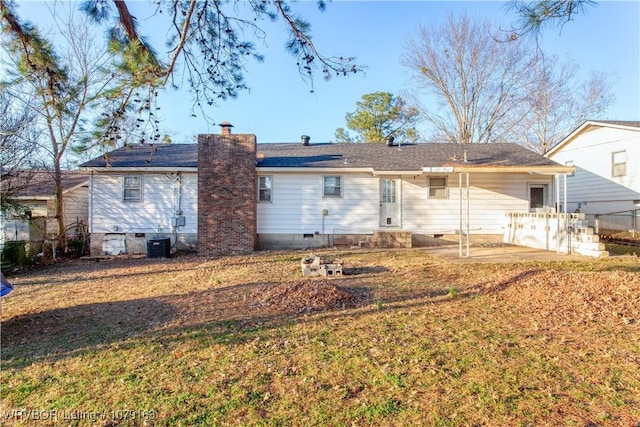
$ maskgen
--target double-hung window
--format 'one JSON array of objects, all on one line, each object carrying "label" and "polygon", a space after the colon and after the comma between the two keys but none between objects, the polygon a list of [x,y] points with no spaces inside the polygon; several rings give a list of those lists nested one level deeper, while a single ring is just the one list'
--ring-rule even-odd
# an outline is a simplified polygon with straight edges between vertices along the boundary
[{"label": "double-hung window", "polygon": [[616,152],[613,152],[611,157],[612,161],[612,177],[617,177],[626,176],[626,172],[627,156],[626,151],[620,151]]},{"label": "double-hung window", "polygon": [[142,201],[142,177],[138,176],[125,176],[123,180],[123,201]]},{"label": "double-hung window", "polygon": [[272,176],[258,176],[258,202],[272,202]]},{"label": "double-hung window", "polygon": [[342,197],[342,181],[340,176],[323,176],[323,197]]},{"label": "double-hung window", "polygon": [[448,197],[447,184],[447,177],[429,177],[429,181],[428,198],[441,198],[443,199]]}]

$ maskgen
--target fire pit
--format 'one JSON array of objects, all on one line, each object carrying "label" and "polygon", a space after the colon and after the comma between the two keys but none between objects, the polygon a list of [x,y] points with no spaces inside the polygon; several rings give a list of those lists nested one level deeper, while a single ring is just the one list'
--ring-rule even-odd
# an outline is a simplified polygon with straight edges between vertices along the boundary
[{"label": "fire pit", "polygon": [[301,264],[301,268],[303,277],[307,277],[320,276],[329,277],[342,276],[343,272],[343,262],[341,259],[337,258],[318,256],[314,254],[310,254],[310,256],[302,259]]}]

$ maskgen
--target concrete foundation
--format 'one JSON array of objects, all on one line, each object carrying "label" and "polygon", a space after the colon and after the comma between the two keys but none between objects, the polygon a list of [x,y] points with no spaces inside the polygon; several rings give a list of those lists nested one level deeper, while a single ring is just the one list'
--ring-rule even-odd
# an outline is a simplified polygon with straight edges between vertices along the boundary
[{"label": "concrete foundation", "polygon": [[[137,255],[146,254],[148,241],[154,239],[170,238],[171,241],[172,253],[176,251],[194,252],[197,248],[197,235],[194,233],[176,234],[168,233],[94,233],[91,235],[90,256],[117,255],[115,252],[119,252],[130,255]],[[111,248],[115,253],[107,253]]]},{"label": "concrete foundation", "polygon": [[[358,248],[401,248],[424,247],[442,246],[458,244],[458,234],[443,235],[423,234],[415,234],[409,231],[399,230],[390,231],[384,230],[378,230],[368,234],[344,234],[326,235],[304,234],[258,234],[258,250],[303,250],[317,248],[337,248],[341,249]],[[470,244],[493,243],[499,243],[503,241],[503,234],[490,234],[482,235],[470,235]]]}]

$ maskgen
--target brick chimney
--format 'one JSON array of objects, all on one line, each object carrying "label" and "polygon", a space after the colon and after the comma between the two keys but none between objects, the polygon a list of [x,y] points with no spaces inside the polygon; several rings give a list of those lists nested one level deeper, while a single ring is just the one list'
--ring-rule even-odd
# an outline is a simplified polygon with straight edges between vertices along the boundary
[{"label": "brick chimney", "polygon": [[253,134],[230,134],[231,125],[223,121],[220,125],[223,131],[219,134],[198,135],[198,254],[204,256],[213,256],[248,253],[255,251],[257,239],[257,225],[256,172],[255,167],[257,138]]},{"label": "brick chimney", "polygon": [[219,125],[221,128],[221,134],[224,135],[229,135],[233,132],[231,132],[231,127],[232,129],[233,125],[227,121],[225,121],[219,124]]}]

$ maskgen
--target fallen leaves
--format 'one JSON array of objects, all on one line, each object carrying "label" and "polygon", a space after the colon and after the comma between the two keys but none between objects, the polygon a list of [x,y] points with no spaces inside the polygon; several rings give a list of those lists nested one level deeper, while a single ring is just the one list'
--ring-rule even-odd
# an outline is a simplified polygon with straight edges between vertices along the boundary
[{"label": "fallen leaves", "polygon": [[604,271],[530,270],[504,278],[496,277],[484,285],[485,290],[496,295],[501,300],[508,301],[513,310],[527,314],[526,318],[540,327],[544,325],[553,325],[557,327],[597,322],[601,324],[607,323],[635,325],[640,324],[640,278],[637,273],[622,271]]},{"label": "fallen leaves", "polygon": [[256,305],[269,307],[293,313],[299,313],[324,310],[355,307],[366,300],[363,296],[349,290],[340,287],[328,280],[316,279],[308,279],[273,285],[263,285],[255,292],[251,294],[249,299]]}]

